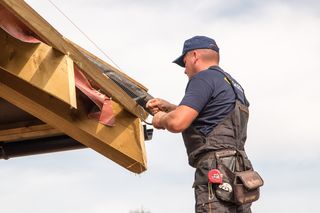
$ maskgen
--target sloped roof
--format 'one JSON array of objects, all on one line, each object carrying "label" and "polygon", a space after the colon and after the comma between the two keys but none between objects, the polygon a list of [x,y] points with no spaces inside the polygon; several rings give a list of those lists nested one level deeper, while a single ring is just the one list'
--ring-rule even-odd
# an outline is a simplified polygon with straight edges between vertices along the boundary
[{"label": "sloped roof", "polygon": [[[142,127],[140,119],[145,119],[148,115],[144,108],[146,101],[151,98],[145,87],[128,76],[60,35],[55,29],[22,0],[0,0],[0,17],[3,11],[19,24],[8,25],[9,19],[6,21],[7,29],[3,23],[6,19],[2,19],[2,27],[6,32],[0,30],[0,44],[6,47],[3,53],[0,53],[0,114],[4,115],[0,122],[0,140],[8,143],[25,139],[32,139],[54,137],[64,135],[93,149],[133,172],[140,173],[146,169],[146,157]],[[109,127],[102,124],[97,120],[88,118],[88,114],[94,107],[92,99],[75,87],[74,71],[76,67],[80,70],[89,81],[93,93],[109,96],[113,99],[102,104],[111,104],[116,122],[114,127]],[[23,131],[22,138],[12,139],[6,134],[11,131]],[[23,38],[16,36],[8,30],[8,26],[21,33]],[[30,129],[36,130],[33,136],[30,136]]]}]

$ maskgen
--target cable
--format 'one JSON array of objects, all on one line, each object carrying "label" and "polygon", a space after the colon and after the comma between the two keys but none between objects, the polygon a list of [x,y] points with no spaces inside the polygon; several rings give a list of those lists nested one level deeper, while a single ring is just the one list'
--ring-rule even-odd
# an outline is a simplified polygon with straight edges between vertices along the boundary
[{"label": "cable", "polygon": [[[105,53],[92,39],[76,25],[61,9],[54,3],[50,0],[47,0],[50,4],[58,10],[71,24],[84,36],[105,56],[106,57],[120,70],[121,70],[120,66],[115,63],[110,56]],[[145,120],[142,121],[149,125],[152,125],[152,123],[148,122]]]},{"label": "cable", "polygon": [[150,122],[146,121],[146,120],[141,118],[141,119],[145,124],[153,126],[154,125]]},{"label": "cable", "polygon": [[67,16],[60,8],[59,10],[59,7],[50,0],[46,0],[50,3],[67,19],[68,19],[68,20],[73,26],[77,28],[79,32],[85,36],[101,53],[106,57],[120,70],[122,69],[116,64],[112,58],[105,53],[93,40],[84,32]]}]

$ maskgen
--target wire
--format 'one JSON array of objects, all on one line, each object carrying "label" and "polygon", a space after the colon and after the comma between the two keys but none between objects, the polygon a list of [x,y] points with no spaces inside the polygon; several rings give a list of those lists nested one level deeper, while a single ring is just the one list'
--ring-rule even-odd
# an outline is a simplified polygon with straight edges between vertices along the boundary
[{"label": "wire", "polygon": [[[67,16],[55,3],[50,0],[47,0],[50,4],[58,10],[71,24],[84,36],[105,56],[106,57],[120,70],[121,70],[120,66],[115,63],[115,61],[99,47],[87,34],[83,31]],[[152,125],[152,123],[145,120],[143,120],[143,122],[149,125]]]},{"label": "wire", "polygon": [[145,124],[150,125],[152,126],[153,124],[152,123],[145,120],[146,119],[141,119]]},{"label": "wire", "polygon": [[78,29],[78,31],[90,41],[102,54],[106,57],[120,70],[122,69],[116,64],[112,58],[105,53],[93,40],[84,32],[67,16],[59,7],[50,0],[46,0],[50,3],[67,19],[74,27]]}]

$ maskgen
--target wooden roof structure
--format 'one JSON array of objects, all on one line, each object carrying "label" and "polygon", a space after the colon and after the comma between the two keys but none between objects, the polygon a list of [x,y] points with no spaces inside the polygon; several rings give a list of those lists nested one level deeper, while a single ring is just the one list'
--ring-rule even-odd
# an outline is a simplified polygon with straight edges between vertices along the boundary
[{"label": "wooden roof structure", "polygon": [[[6,159],[17,156],[89,147],[127,169],[136,173],[140,173],[146,170],[147,166],[144,140],[149,132],[144,130],[141,122],[149,115],[144,107],[147,100],[151,98],[145,87],[128,76],[65,38],[27,4],[22,0],[0,0],[0,138],[0,158]],[[103,99],[102,108],[108,103],[112,108],[112,115],[108,114],[116,123],[109,125],[103,124],[97,119],[88,116],[93,109],[100,114],[97,104],[78,84],[77,71],[82,76],[90,90],[97,98],[108,97]],[[30,42],[15,37],[9,30],[17,26],[19,31],[24,31],[24,37],[32,37]]]}]

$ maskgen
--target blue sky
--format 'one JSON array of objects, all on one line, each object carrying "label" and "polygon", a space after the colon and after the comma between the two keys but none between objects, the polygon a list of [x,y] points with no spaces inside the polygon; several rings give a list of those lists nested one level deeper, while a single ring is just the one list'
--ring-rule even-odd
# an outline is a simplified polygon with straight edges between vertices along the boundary
[{"label": "blue sky", "polygon": [[[195,35],[205,35],[215,38],[221,50],[221,67],[234,76],[243,86],[251,104],[248,137],[246,148],[255,168],[265,178],[265,185],[261,191],[261,199],[251,207],[254,212],[264,213],[275,212],[318,212],[320,166],[319,123],[320,93],[319,75],[320,65],[320,30],[319,1],[249,1],[216,1],[212,0],[194,1],[117,1],[51,0],[56,4],[129,75],[146,86],[153,96],[165,98],[174,103],[179,103],[183,95],[187,79],[182,69],[170,62],[181,53],[183,41]],[[193,169],[188,166],[186,153],[181,136],[163,131],[155,131],[153,140],[146,143],[149,170],[140,175],[133,174],[109,160],[89,149],[85,150],[12,159],[0,162],[0,176],[2,183],[0,198],[1,211],[11,213],[25,212],[42,213],[100,213],[104,212],[125,213],[142,208],[153,213],[172,212],[192,213],[194,208],[193,191],[191,187],[193,179]],[[64,35],[103,59],[108,60],[82,35],[47,1],[27,0],[27,2]]]}]

